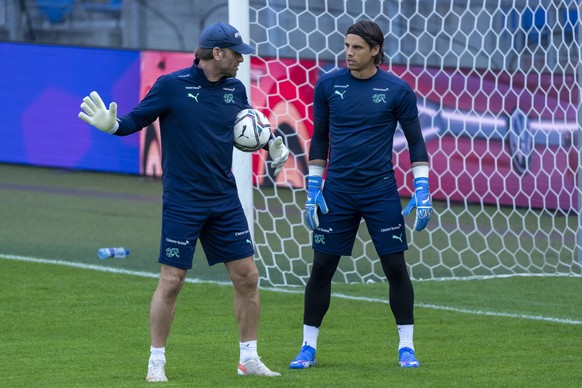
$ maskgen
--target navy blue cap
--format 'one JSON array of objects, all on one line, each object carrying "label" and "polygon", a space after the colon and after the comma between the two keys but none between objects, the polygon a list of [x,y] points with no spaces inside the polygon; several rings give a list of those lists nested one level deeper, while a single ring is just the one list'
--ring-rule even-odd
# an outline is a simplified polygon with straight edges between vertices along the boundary
[{"label": "navy blue cap", "polygon": [[201,32],[199,40],[199,48],[212,48],[216,47],[223,48],[229,48],[238,53],[243,54],[251,54],[255,51],[253,47],[243,42],[240,32],[230,25],[222,22],[217,22],[207,27]]}]

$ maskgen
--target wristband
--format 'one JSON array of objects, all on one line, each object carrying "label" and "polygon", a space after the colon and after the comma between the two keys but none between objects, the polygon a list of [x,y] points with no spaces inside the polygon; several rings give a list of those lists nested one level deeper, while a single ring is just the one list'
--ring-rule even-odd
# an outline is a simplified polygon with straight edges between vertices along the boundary
[{"label": "wristband", "polygon": [[109,134],[115,134],[119,127],[119,121],[117,120],[116,119],[114,127],[107,131],[105,131]]},{"label": "wristband", "polygon": [[419,165],[412,167],[412,172],[415,179],[418,178],[427,178],[428,180],[429,172],[429,166],[427,165]]},{"label": "wristband", "polygon": [[322,177],[324,172],[324,167],[319,165],[309,165],[309,176],[313,176]]}]

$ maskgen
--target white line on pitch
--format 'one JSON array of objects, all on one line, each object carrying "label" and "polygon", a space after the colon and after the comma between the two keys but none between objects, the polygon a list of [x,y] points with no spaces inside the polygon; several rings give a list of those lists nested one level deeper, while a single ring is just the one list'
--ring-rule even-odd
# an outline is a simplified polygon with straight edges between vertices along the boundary
[{"label": "white line on pitch", "polygon": [[[58,260],[53,260],[38,258],[13,255],[0,254],[0,258],[19,261],[47,264],[60,265],[65,266],[111,273],[131,275],[150,278],[159,278],[157,273],[138,271],[101,266]],[[454,307],[429,304],[418,303],[414,305],[417,307],[448,311],[468,314],[525,319],[532,320],[577,325],[582,325],[582,321],[524,314],[504,313],[491,311],[473,310]],[[388,304],[388,301],[383,299],[352,296],[339,293],[331,293],[335,297],[350,300]],[[194,284],[202,284],[231,285],[231,282],[210,281],[188,278],[184,281]],[[264,287],[260,289],[274,292],[296,294],[303,294],[303,290],[291,290],[286,288]]]}]

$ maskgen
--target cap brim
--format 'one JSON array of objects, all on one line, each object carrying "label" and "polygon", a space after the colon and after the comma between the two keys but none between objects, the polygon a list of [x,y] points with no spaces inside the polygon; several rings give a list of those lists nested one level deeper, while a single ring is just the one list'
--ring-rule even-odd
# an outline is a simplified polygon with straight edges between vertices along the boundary
[{"label": "cap brim", "polygon": [[243,43],[242,44],[230,47],[229,48],[238,53],[243,54],[253,54],[255,51],[255,49],[251,46],[247,44]]}]

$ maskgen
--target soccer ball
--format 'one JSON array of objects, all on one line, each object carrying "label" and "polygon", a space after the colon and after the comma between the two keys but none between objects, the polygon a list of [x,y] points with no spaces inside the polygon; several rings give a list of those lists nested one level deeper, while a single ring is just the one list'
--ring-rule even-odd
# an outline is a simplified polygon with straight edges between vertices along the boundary
[{"label": "soccer ball", "polygon": [[257,110],[253,109],[244,109],[238,113],[237,117],[234,124],[234,146],[238,149],[245,152],[253,152],[265,147],[271,136],[271,127],[268,119],[264,114]]}]

